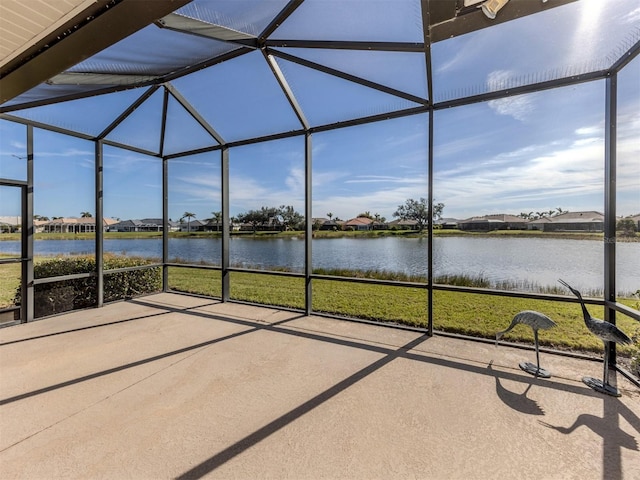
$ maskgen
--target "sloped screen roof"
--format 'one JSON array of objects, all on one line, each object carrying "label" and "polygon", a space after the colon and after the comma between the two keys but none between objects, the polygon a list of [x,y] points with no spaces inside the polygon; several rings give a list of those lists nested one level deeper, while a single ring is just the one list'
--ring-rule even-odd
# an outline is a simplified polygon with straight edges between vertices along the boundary
[{"label": "sloped screen roof", "polygon": [[[633,0],[588,0],[510,1],[492,21],[482,14],[479,2],[410,0],[288,0],[194,0],[175,2],[175,9],[83,60],[50,77],[46,81],[2,103],[0,112],[136,147],[155,154],[161,153],[157,144],[137,145],[112,124],[136,112],[138,120],[162,111],[161,93],[148,90],[164,84],[171,99],[170,115],[195,119],[200,137],[188,147],[199,148],[292,131],[318,128],[359,118],[378,117],[454,105],[458,100],[490,94],[511,95],[526,86],[605,76],[608,68],[637,54],[640,37],[637,3]],[[91,120],[73,118],[79,109],[92,108]],[[108,5],[116,13],[132,0],[120,0]],[[66,102],[53,116],[45,105]],[[161,126],[157,124],[144,131],[159,133]],[[94,33],[109,36],[104,29]]]}]

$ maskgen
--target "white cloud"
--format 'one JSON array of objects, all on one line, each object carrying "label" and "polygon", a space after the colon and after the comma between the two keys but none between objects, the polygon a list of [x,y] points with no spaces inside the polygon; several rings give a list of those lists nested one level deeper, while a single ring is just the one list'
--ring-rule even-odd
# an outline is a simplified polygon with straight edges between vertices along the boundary
[{"label": "white cloud", "polygon": [[296,197],[301,195],[304,196],[305,188],[305,172],[303,168],[292,167],[289,172],[285,180],[285,184]]},{"label": "white cloud", "polygon": [[444,74],[444,73],[463,69],[470,64],[472,64],[479,58],[483,57],[488,45],[491,43],[491,39],[486,36],[476,36],[473,41],[462,42],[463,37],[457,37],[456,41],[458,45],[463,44],[463,48],[458,48],[451,52],[447,51],[448,55],[444,58],[439,59],[435,62],[437,74]]},{"label": "white cloud", "polygon": [[44,151],[36,149],[34,153],[34,158],[51,157],[89,157],[94,158],[95,154],[94,150],[83,150],[72,148],[68,148],[58,151]]},{"label": "white cloud", "polygon": [[485,146],[487,142],[487,137],[484,135],[477,135],[475,136],[467,136],[460,138],[456,138],[450,142],[446,143],[436,143],[434,149],[434,154],[436,159],[450,156],[454,156],[463,153]]},{"label": "white cloud", "polygon": [[485,163],[501,163],[500,168],[488,168],[484,165],[475,164],[468,168],[458,168],[438,173],[435,179],[436,196],[445,204],[445,215],[465,217],[484,213],[515,213],[526,210],[531,211],[544,210],[550,204],[554,207],[560,206],[566,209],[569,202],[578,203],[577,196],[583,203],[585,196],[590,204],[583,204],[583,209],[602,210],[604,171],[603,139],[590,139],[587,143],[577,138],[574,143],[561,147],[557,144],[539,145],[501,154]]},{"label": "white cloud", "polygon": [[239,174],[230,177],[230,201],[232,214],[261,208],[262,206],[273,207],[277,207],[281,205],[292,205],[298,212],[302,212],[304,208],[304,171],[297,168],[291,168],[285,178],[283,186],[272,188],[267,186],[258,179]]},{"label": "white cloud", "polygon": [[[576,142],[570,148],[553,150],[547,154],[534,157],[525,162],[517,161],[501,170],[472,169],[462,174],[454,170],[440,174],[436,180],[436,194],[449,208],[445,215],[463,217],[487,213],[517,213],[521,211],[537,211],[560,206],[572,210],[603,210],[604,170],[604,147],[601,140],[586,143]],[[637,193],[640,182],[640,170],[637,160],[640,150],[636,146],[633,157],[618,158],[618,213],[625,215],[640,210],[640,199]],[[622,146],[625,151],[629,146]]]},{"label": "white cloud", "polygon": [[633,24],[640,22],[640,7],[639,7],[626,14],[623,18],[623,22]]},{"label": "white cloud", "polygon": [[[518,95],[520,96],[507,97],[489,101],[488,106],[500,115],[504,115],[511,116],[517,120],[524,121],[534,110],[533,100],[531,95]],[[488,91],[495,91],[507,89],[511,86],[516,73],[506,70],[497,70],[489,73],[486,82]]]},{"label": "white cloud", "polygon": [[531,96],[521,95],[517,96],[509,97],[488,101],[488,106],[500,115],[510,116],[520,121],[525,121],[535,108]]},{"label": "white cloud", "polygon": [[313,216],[325,216],[325,212],[332,212],[339,217],[345,220],[354,217],[358,214],[368,210],[372,214],[377,213],[391,221],[394,211],[409,198],[427,197],[427,176],[417,176],[408,181],[386,183],[378,188],[361,193],[357,192],[330,195],[313,201]]},{"label": "white cloud", "polygon": [[350,173],[342,171],[324,171],[316,172],[314,171],[312,176],[313,188],[321,188],[325,186],[330,186],[334,183],[341,178],[349,177]]},{"label": "white cloud", "polygon": [[574,147],[578,147],[591,144],[594,143],[601,142],[603,138],[599,137],[591,137],[587,138],[574,140],[573,145]]},{"label": "white cloud", "polygon": [[587,135],[591,136],[596,135],[603,135],[604,133],[603,127],[604,126],[601,125],[597,126],[592,126],[579,128],[574,131],[578,135]]},{"label": "white cloud", "polygon": [[[103,162],[104,170],[111,170],[115,172],[115,174],[124,174],[133,172],[139,170],[143,170],[145,175],[152,175],[156,173],[160,174],[161,170],[161,162],[158,158],[145,156],[146,155],[126,154],[122,155],[118,154],[105,153]],[[155,166],[157,170],[154,172],[152,166]]]},{"label": "white cloud", "polygon": [[343,183],[349,184],[358,183],[384,183],[388,184],[392,183],[399,184],[405,184],[420,183],[420,180],[415,177],[399,177],[380,175],[362,175],[360,176],[356,176],[355,178],[347,180]]},{"label": "white cloud", "polygon": [[488,91],[496,91],[503,90],[507,88],[511,85],[510,81],[515,75],[513,71],[505,70],[496,70],[491,72],[487,75],[487,79],[486,83],[487,85]]}]

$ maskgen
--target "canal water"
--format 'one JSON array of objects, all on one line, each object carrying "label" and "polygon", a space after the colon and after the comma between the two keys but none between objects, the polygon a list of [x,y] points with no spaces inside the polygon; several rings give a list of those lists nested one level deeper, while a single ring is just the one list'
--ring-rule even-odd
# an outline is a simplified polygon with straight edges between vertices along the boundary
[{"label": "canal water", "polygon": [[[594,240],[520,237],[478,237],[448,236],[434,238],[433,248],[434,262],[434,275],[456,275],[481,276],[493,282],[505,282],[546,286],[556,285],[560,276],[579,289],[602,290],[604,255],[603,242]],[[427,276],[427,238],[390,237],[376,238],[343,238],[313,239],[312,258],[314,268],[361,270],[380,270]],[[304,240],[296,238],[234,237],[230,239],[230,261],[233,266],[270,269],[276,267],[302,272],[304,268]],[[217,238],[170,238],[169,243],[169,260],[220,265],[221,240]],[[619,242],[616,247],[617,256],[616,267],[617,288],[619,292],[634,292],[640,288],[640,243]],[[162,239],[104,239],[104,251],[110,253],[161,259],[162,254]],[[62,255],[92,253],[95,249],[93,240],[42,240],[34,242],[35,255]],[[0,241],[0,253],[19,254],[20,243],[16,241]]]}]

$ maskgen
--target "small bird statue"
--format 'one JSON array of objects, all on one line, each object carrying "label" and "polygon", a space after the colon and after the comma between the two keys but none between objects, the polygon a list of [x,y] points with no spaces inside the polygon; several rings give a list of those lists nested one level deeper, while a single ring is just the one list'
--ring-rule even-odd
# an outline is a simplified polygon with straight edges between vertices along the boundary
[{"label": "small bird statue", "polygon": [[590,377],[583,377],[583,382],[595,390],[613,396],[621,396],[617,389],[608,383],[608,364],[611,342],[623,344],[631,344],[632,342],[628,336],[612,323],[595,318],[590,315],[579,291],[571,287],[568,283],[561,279],[557,281],[567,288],[579,299],[583,314],[585,324],[589,331],[602,340],[605,348],[604,359],[604,366],[603,381]]},{"label": "small bird statue", "polygon": [[551,374],[547,371],[540,368],[539,355],[538,329],[549,329],[556,326],[555,322],[545,315],[539,312],[528,310],[519,312],[515,315],[511,323],[507,329],[496,333],[496,347],[501,337],[520,324],[529,325],[532,329],[534,334],[535,346],[537,365],[527,362],[521,362],[519,365],[522,370],[537,377],[550,378]]}]

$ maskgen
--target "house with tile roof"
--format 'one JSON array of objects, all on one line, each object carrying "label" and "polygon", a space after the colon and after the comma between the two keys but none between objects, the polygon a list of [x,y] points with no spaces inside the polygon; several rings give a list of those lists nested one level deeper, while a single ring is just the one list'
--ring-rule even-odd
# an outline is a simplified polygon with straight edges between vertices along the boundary
[{"label": "house with tile roof", "polygon": [[397,219],[392,221],[388,223],[389,228],[393,230],[418,230],[418,223],[416,220],[402,219]]},{"label": "house with tile roof", "polygon": [[508,214],[491,214],[493,215],[488,215],[469,218],[458,222],[458,226],[459,230],[476,231],[513,230],[523,230],[527,229],[527,220],[521,217]]},{"label": "house with tile roof", "polygon": [[351,219],[347,221],[342,225],[345,230],[368,231],[373,229],[374,220],[367,217],[357,217]]},{"label": "house with tile roof", "polygon": [[[42,230],[45,233],[91,233],[96,231],[96,219],[93,217],[61,217],[50,221],[46,221],[41,224]],[[103,220],[103,231],[108,231],[113,225],[119,223],[114,219],[105,217]]]},{"label": "house with tile roof", "polygon": [[604,214],[596,211],[581,211],[579,212],[568,212],[549,217],[549,222],[543,224],[543,231],[548,232],[604,232]]},{"label": "house with tile roof", "polygon": [[[116,232],[159,232],[163,231],[163,222],[161,218],[147,218],[143,219],[132,219],[120,221],[110,226],[109,231]],[[175,231],[179,230],[179,223],[177,222],[169,221],[169,231]]]}]

